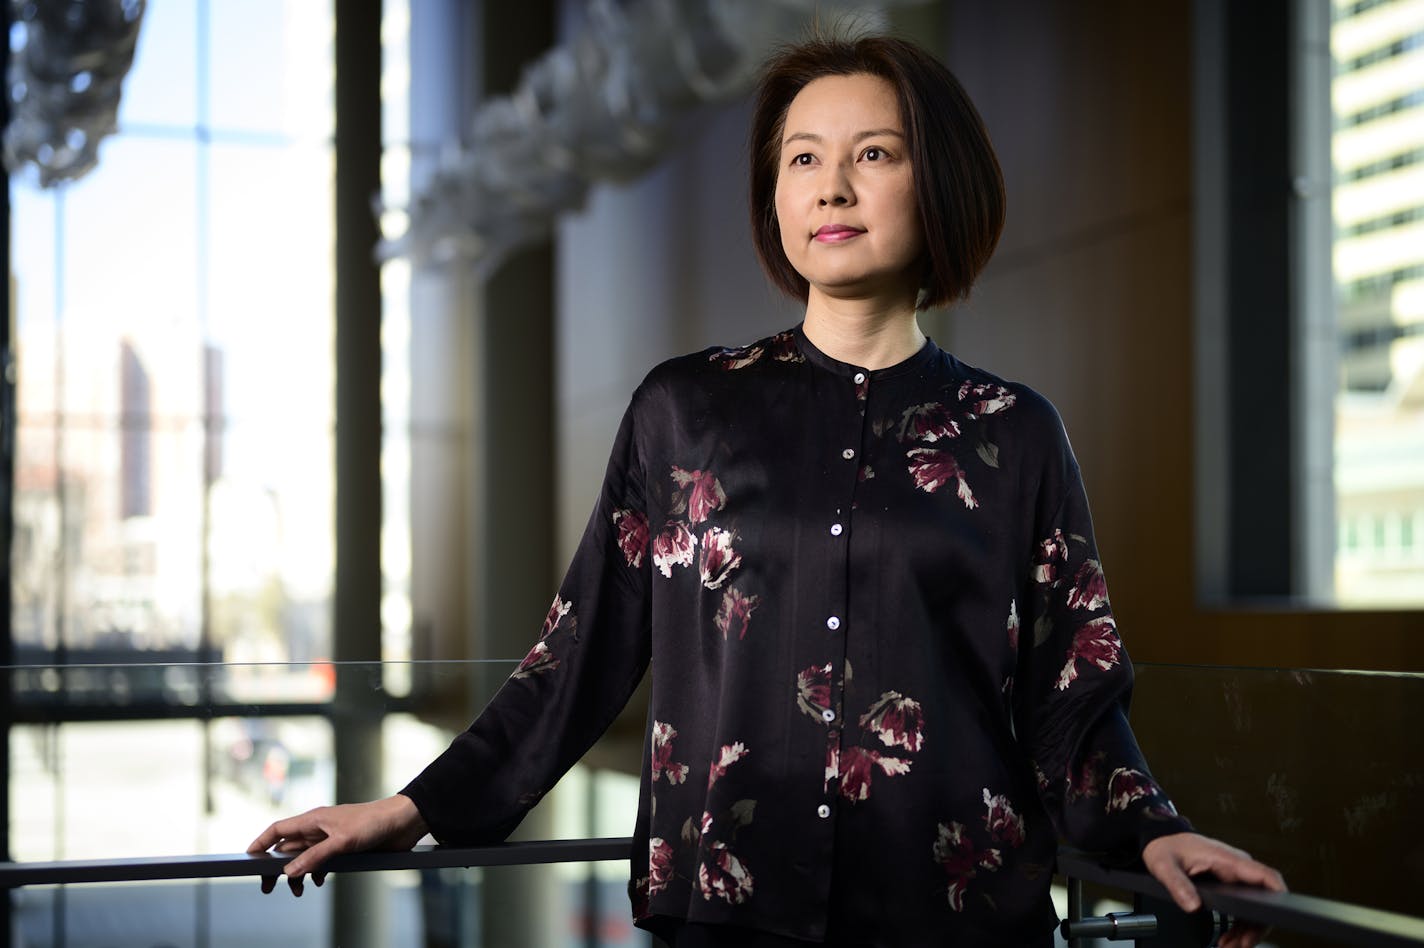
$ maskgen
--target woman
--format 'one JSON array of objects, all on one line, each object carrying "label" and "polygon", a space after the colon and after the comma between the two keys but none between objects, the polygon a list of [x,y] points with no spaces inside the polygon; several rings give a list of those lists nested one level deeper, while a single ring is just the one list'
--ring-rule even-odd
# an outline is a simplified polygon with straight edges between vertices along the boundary
[{"label": "woman", "polygon": [[[1149,775],[1124,717],[1132,676],[1112,618],[1078,470],[1056,411],[1033,391],[959,362],[923,336],[915,310],[963,298],[991,254],[1003,223],[1003,179],[979,117],[953,76],[933,58],[902,40],[815,40],[784,51],[769,64],[760,87],[751,140],[751,206],[756,249],[773,283],[807,304],[802,325],[742,348],[709,350],[659,365],[636,391],[616,439],[600,500],[535,646],[473,726],[399,795],[375,803],[321,809],[273,824],[251,847],[297,853],[284,870],[296,884],[336,851],[411,845],[428,830],[443,842],[474,844],[502,839],[616,716],[652,659],[652,700],[630,890],[638,923],[678,945],[1051,945],[1050,875],[1059,835],[1084,848],[1138,854],[1186,910],[1200,905],[1188,876],[1209,871],[1221,879],[1284,888],[1277,873],[1227,845],[1194,834]],[[1259,933],[1241,928],[1221,945],[1254,945]]]}]

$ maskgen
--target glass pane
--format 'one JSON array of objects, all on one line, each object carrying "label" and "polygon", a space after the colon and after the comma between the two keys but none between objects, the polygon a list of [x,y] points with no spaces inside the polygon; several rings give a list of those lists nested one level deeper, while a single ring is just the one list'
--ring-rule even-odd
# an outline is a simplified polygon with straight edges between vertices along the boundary
[{"label": "glass pane", "polygon": [[1424,603],[1424,557],[1407,551],[1403,536],[1385,529],[1386,522],[1409,522],[1424,512],[1424,0],[1365,3],[1335,0],[1331,44],[1336,70],[1332,88],[1335,129],[1332,146],[1335,174],[1333,205],[1335,224],[1334,264],[1341,338],[1341,375],[1336,414],[1335,473],[1337,519],[1349,541],[1336,551],[1336,594],[1342,604],[1371,605]]},{"label": "glass pane", "polygon": [[[205,2],[149,6],[124,101],[125,131],[105,144],[99,168],[73,186],[45,194],[17,187],[13,216],[19,362],[13,629],[23,662],[44,662],[44,650],[67,644],[70,664],[119,658],[115,650],[139,650],[152,659],[198,658],[199,645],[230,647],[245,660],[329,658],[333,523],[333,360],[331,86],[330,5],[300,2],[253,4]],[[213,86],[273,121],[247,144],[213,144],[198,122],[219,107],[194,97]],[[168,702],[173,683],[125,677],[143,694]],[[288,66],[274,71],[263,50],[279,49]],[[311,682],[304,679],[286,690],[311,696]]]},{"label": "glass pane", "polygon": [[209,151],[208,177],[211,193],[206,224],[208,282],[205,295],[208,341],[221,352],[225,415],[262,423],[329,425],[333,416],[334,367],[329,356],[334,344],[332,259],[334,251],[332,153],[327,147],[214,144]]},{"label": "glass pane", "polygon": [[[359,897],[348,903],[355,913],[345,924],[389,948],[425,948],[430,945],[499,948],[492,941],[482,939],[482,875],[477,869],[369,873],[359,878],[332,876],[322,888],[308,885],[300,900],[281,893],[263,896],[254,880],[82,885],[21,889],[11,895],[18,943],[29,946],[102,946],[106,948],[152,948],[156,945],[204,945],[210,948],[240,948],[270,944],[313,946],[341,944],[335,933],[336,893],[343,884],[360,884]],[[594,891],[597,912],[592,916],[601,948],[632,948],[652,945],[651,937],[632,928],[622,885],[600,884]],[[585,948],[590,919],[582,881],[558,883],[556,906],[541,906],[561,938],[547,943],[550,948]],[[497,877],[519,870],[489,870]]]},{"label": "glass pane", "polygon": [[208,119],[216,133],[244,132],[321,141],[330,137],[333,130],[333,54],[334,26],[331,3],[318,0],[222,0],[207,3],[211,100]]},{"label": "glass pane", "polygon": [[1424,862],[1424,841],[1419,814],[1424,811],[1424,743],[1408,737],[1424,717],[1424,675],[1138,664],[1132,707],[1132,726],[1152,769],[1180,810],[1201,832],[1221,838],[1280,868],[1294,892],[1417,915],[1418,897],[1414,874],[1400,868]]},{"label": "glass pane", "polygon": [[[196,41],[198,33],[198,12],[205,3],[146,3],[133,65],[123,84],[118,123],[122,132],[145,126],[174,126],[191,130],[198,120],[198,61]],[[107,159],[107,144],[101,151],[101,167]]]}]

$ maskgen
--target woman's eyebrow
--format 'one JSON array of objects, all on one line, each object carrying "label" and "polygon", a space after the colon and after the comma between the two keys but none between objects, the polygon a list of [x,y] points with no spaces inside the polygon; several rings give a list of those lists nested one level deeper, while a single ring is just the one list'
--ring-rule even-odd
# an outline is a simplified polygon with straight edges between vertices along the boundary
[{"label": "woman's eyebrow", "polygon": [[[903,139],[904,135],[899,129],[887,127],[862,131],[853,136],[852,141],[858,142],[867,138],[876,137],[894,136]],[[825,140],[820,136],[810,132],[795,132],[783,139],[783,147],[792,142],[804,140],[819,144]]]}]

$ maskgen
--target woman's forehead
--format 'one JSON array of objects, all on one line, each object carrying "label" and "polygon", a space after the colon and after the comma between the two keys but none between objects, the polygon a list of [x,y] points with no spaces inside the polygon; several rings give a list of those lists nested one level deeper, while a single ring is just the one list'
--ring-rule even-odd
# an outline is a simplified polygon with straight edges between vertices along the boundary
[{"label": "woman's forehead", "polygon": [[783,127],[783,142],[795,139],[817,140],[832,137],[855,136],[868,131],[903,133],[898,98],[894,87],[888,80],[869,74],[824,76],[813,80],[800,90],[788,108]]}]

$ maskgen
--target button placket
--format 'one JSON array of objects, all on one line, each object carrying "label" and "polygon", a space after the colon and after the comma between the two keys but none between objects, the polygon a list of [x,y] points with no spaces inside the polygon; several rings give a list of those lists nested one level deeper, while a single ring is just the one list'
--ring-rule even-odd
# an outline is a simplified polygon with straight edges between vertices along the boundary
[{"label": "button placket", "polygon": [[[817,709],[825,727],[827,760],[837,760],[844,734],[845,675],[850,627],[848,623],[849,593],[846,582],[857,493],[861,490],[860,467],[870,424],[866,411],[869,375],[865,370],[856,369],[841,379],[855,383],[848,403],[834,407],[836,421],[826,429],[844,437],[840,453],[845,465],[831,467],[833,494],[827,505],[833,512],[827,519],[822,536],[827,563],[831,568],[831,581],[822,592],[824,634],[829,643],[835,660],[828,707]],[[825,793],[817,803],[817,814],[829,831],[840,781],[839,776],[827,782]]]}]

